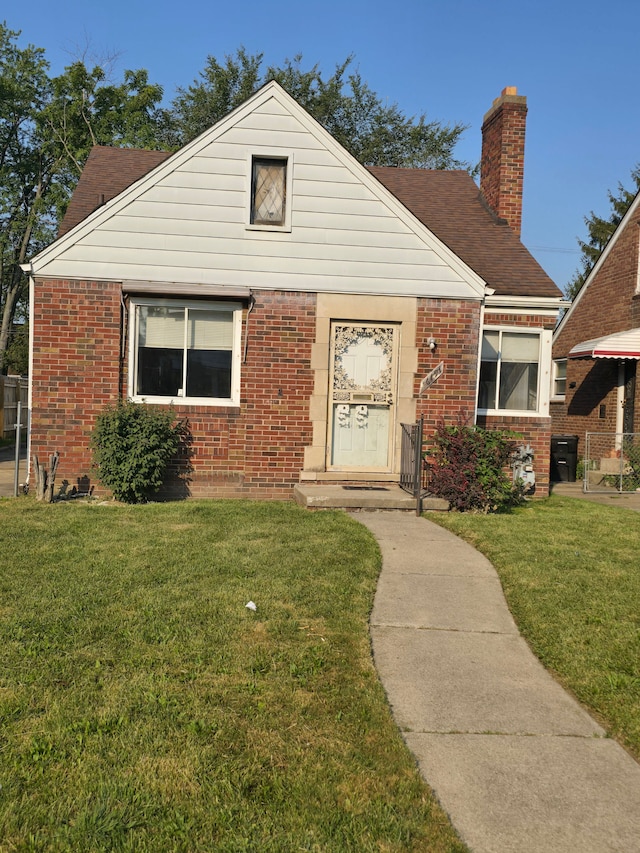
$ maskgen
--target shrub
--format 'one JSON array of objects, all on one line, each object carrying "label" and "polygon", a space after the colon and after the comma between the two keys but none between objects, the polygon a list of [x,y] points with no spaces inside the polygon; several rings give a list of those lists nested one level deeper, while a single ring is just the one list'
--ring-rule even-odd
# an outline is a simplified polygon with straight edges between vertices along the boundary
[{"label": "shrub", "polygon": [[429,489],[435,495],[449,501],[451,509],[462,511],[474,510],[487,512],[501,510],[521,503],[523,499],[523,484],[514,484],[506,471],[515,448],[515,436],[510,433],[470,426],[462,421],[457,424],[448,426],[440,421],[433,438],[433,448],[430,453],[433,458],[433,465],[429,479]]},{"label": "shrub", "polygon": [[91,438],[94,465],[97,470],[100,481],[111,490],[116,499],[128,503],[142,503],[158,492],[163,484],[168,464],[176,454],[185,435],[186,427],[184,422],[176,421],[175,412],[127,401],[106,408],[97,418]]}]

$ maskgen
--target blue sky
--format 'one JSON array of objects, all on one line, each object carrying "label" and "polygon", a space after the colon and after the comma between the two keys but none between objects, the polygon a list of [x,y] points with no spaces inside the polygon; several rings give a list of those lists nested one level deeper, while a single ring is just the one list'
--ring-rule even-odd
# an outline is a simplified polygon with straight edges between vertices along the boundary
[{"label": "blue sky", "polygon": [[251,53],[264,52],[265,66],[302,53],[304,68],[317,63],[327,75],[351,53],[362,77],[380,96],[397,103],[406,114],[469,125],[455,156],[476,163],[480,156],[480,132],[483,116],[504,86],[516,86],[528,103],[522,240],[562,289],[580,262],[576,237],[586,237],[584,218],[590,211],[609,216],[608,189],[616,191],[619,183],[631,188],[630,172],[640,160],[640,118],[637,69],[640,5],[636,0],[519,0],[407,0],[395,4],[380,0],[326,0],[322,3],[287,0],[278,3],[186,0],[183,4],[161,0],[112,0],[108,3],[32,0],[2,13],[9,28],[23,31],[19,42],[44,48],[54,74],[83,54],[90,60],[117,53],[115,79],[126,69],[147,68],[151,81],[162,84],[168,103],[179,86],[188,86],[205,65],[208,54],[222,59],[242,45]]}]

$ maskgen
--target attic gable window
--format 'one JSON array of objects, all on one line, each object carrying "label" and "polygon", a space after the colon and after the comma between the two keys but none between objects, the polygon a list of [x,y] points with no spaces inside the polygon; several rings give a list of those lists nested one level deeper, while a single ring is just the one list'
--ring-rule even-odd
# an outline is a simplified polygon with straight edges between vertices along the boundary
[{"label": "attic gable window", "polygon": [[261,156],[250,157],[250,191],[248,223],[250,228],[261,230],[290,230],[290,206],[291,168],[292,156]]}]

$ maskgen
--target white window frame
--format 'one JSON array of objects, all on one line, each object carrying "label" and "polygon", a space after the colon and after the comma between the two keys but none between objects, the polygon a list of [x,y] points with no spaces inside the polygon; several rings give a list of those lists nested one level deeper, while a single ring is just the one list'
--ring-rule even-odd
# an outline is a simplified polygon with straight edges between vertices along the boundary
[{"label": "white window frame", "polygon": [[[480,351],[478,357],[478,381],[477,398],[479,397],[482,354],[481,350],[485,332],[501,332],[500,342],[502,338],[502,333],[538,336],[538,353],[537,402],[537,408],[533,410],[503,409],[497,408],[482,408],[478,407],[477,412],[481,415],[504,417],[531,418],[549,415],[549,394],[548,390],[550,367],[551,332],[539,327],[529,327],[523,326],[511,327],[495,325],[484,325],[480,337]],[[500,381],[500,358],[496,379],[496,390],[499,395]],[[546,374],[546,381],[542,380]]]},{"label": "white window frame", "polygon": [[[145,402],[178,406],[240,407],[240,397],[241,343],[243,308],[242,302],[174,299],[133,296],[130,298],[129,311],[128,397],[135,402]],[[171,396],[136,395],[138,336],[138,310],[140,306],[177,308],[212,311],[233,312],[231,372],[231,392],[229,398]]]},{"label": "white window frame", "polygon": [[[564,401],[566,396],[566,388],[567,376],[566,374],[568,359],[566,358],[554,360],[552,364],[552,372],[551,387],[550,391],[551,395],[551,402],[557,402]],[[560,379],[564,378],[565,384],[565,393],[557,393],[557,383]],[[564,365],[565,373],[564,377],[560,377],[558,374],[558,369],[560,365]]]},{"label": "white window frame", "polygon": [[[293,152],[280,149],[262,148],[251,152],[247,155],[246,184],[245,228],[251,231],[274,232],[291,232],[291,224],[293,160]],[[285,183],[285,215],[283,224],[259,223],[251,223],[253,204],[253,164],[255,159],[260,160],[274,160],[284,162],[286,170]]]}]

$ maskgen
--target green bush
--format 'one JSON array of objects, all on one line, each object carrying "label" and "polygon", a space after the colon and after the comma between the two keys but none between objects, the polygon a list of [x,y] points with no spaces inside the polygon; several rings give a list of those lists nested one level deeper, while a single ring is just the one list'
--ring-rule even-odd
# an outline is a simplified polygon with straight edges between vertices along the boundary
[{"label": "green bush", "polygon": [[449,501],[451,509],[462,511],[474,510],[486,512],[503,510],[523,502],[523,488],[521,483],[514,484],[507,471],[515,446],[515,436],[510,433],[470,426],[462,421],[455,425],[448,426],[440,422],[434,435],[431,453],[433,464],[429,478],[429,489],[431,493]]},{"label": "green bush", "polygon": [[100,481],[111,490],[116,499],[128,503],[142,503],[158,492],[163,484],[169,462],[177,453],[185,434],[186,426],[183,421],[177,421],[173,411],[127,401],[108,407],[97,417],[91,438],[94,465],[97,470]]}]

